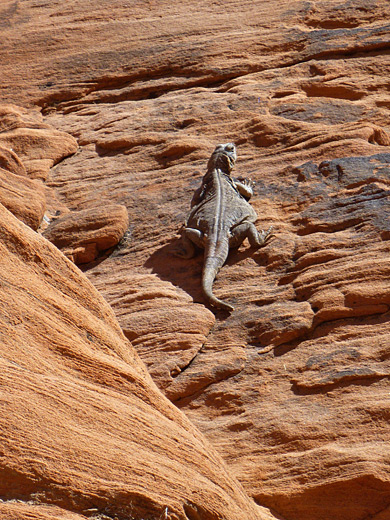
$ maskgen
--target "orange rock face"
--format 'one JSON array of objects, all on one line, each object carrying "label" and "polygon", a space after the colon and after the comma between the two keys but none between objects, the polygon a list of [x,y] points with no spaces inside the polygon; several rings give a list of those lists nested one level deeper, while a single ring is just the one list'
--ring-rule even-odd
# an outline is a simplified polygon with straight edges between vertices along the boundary
[{"label": "orange rock face", "polygon": [[45,186],[41,181],[45,180],[50,168],[65,157],[75,152],[77,148],[76,140],[66,133],[58,131],[43,122],[41,114],[37,111],[33,112],[15,106],[0,105],[0,202],[22,221],[36,231],[41,224],[46,208],[46,201]]},{"label": "orange rock face", "polygon": [[[11,518],[15,507],[23,518],[29,518],[28,511],[39,518],[42,505],[49,504],[90,517],[93,513],[106,514],[114,518],[169,515],[173,518],[197,517],[215,518],[213,511],[233,520],[243,514],[251,518],[264,518],[225,469],[221,460],[187,418],[158,391],[140,360],[124,336],[110,307],[77,268],[46,240],[22,224],[1,206],[1,305],[3,312],[1,323],[2,345],[1,395],[2,405],[0,436],[2,451],[0,494],[3,500],[11,500],[10,510],[3,502],[0,513]],[[56,508],[45,508],[48,518],[55,518]],[[19,511],[16,499],[26,502]]]},{"label": "orange rock face", "polygon": [[124,235],[128,227],[128,216],[126,207],[118,205],[108,205],[108,206],[93,208],[67,213],[50,223],[43,233],[45,237],[63,251],[65,255],[77,264],[83,264],[91,262],[97,258],[101,252],[105,251],[117,245]]},{"label": "orange rock face", "polygon": [[[4,42],[0,55],[3,104],[0,113],[1,280],[3,380],[5,411],[1,416],[0,434],[4,457],[0,470],[0,518],[204,520],[283,518],[287,520],[385,520],[390,517],[389,400],[390,217],[389,212],[390,159],[388,1],[332,0],[313,2],[261,1],[133,2],[100,0],[86,3],[70,2],[6,2],[0,9]],[[173,256],[180,228],[216,143],[235,142],[238,153],[236,173],[257,182],[252,203],[259,216],[258,230],[274,225],[274,235],[264,247],[254,252],[247,244],[232,252],[214,284],[215,294],[236,307],[231,314],[206,308],[200,290],[202,254],[188,261]],[[84,268],[81,273],[64,255]]]}]

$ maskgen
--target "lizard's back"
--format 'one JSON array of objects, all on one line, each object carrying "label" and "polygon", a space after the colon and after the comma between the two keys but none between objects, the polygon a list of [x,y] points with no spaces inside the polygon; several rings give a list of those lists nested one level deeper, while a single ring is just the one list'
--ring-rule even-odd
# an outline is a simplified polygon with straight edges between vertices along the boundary
[{"label": "lizard's back", "polygon": [[218,169],[214,169],[210,174],[202,200],[192,208],[187,222],[187,226],[198,229],[207,234],[215,232],[227,234],[231,228],[246,220],[256,221],[257,216],[253,208],[238,191],[235,187],[231,178]]},{"label": "lizard's back", "polygon": [[182,233],[183,241],[183,256],[189,258],[195,254],[195,246],[204,248],[204,261],[202,275],[202,291],[209,303],[218,308],[231,311],[233,307],[216,297],[213,293],[212,288],[213,282],[219,270],[226,261],[230,247],[238,247],[246,237],[253,247],[260,247],[267,239],[271,230],[259,234],[254,224],[257,219],[257,213],[247,201],[251,196],[253,183],[249,180],[234,179],[230,176],[236,160],[236,151],[233,143],[217,145],[208,163],[207,173],[203,178],[201,187],[195,191],[191,204],[192,208]]}]

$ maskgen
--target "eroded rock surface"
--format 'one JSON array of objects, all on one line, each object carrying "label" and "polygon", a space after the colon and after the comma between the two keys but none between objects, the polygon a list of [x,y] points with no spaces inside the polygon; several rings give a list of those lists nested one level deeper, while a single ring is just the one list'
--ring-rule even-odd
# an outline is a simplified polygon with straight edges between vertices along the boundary
[{"label": "eroded rock surface", "polygon": [[1,393],[2,409],[0,429],[1,460],[0,467],[0,517],[5,518],[114,518],[199,518],[266,518],[227,472],[220,458],[187,418],[159,392],[133,348],[124,336],[111,309],[82,273],[52,245],[12,216],[4,207],[0,205],[1,219],[0,303],[3,310],[1,321]]},{"label": "eroded rock surface", "polygon": [[[112,307],[125,334],[134,344],[158,386],[204,434],[226,462],[229,474],[239,479],[249,497],[288,520],[385,520],[390,513],[388,398],[390,327],[389,209],[390,162],[388,2],[326,0],[315,2],[260,1],[134,2],[99,0],[88,7],[72,0],[66,3],[8,3],[0,8],[5,45],[0,52],[4,101],[42,108],[43,123],[78,140],[78,150],[54,167],[52,154],[37,166],[37,156],[29,148],[24,156],[10,151],[10,141],[0,167],[18,176],[46,179],[47,223],[54,227],[82,213],[114,205],[128,208],[128,228],[117,248],[99,257],[82,269]],[[201,256],[187,261],[171,255],[194,189],[198,187],[214,145],[230,140],[238,146],[236,174],[256,180],[256,194],[251,201],[259,216],[258,228],[274,227],[274,237],[258,252],[244,246],[232,253],[213,286],[216,294],[236,307],[231,315],[206,309],[200,292]],[[116,391],[130,383],[101,368],[102,344],[97,345],[94,378],[115,378]],[[220,518],[199,507],[210,502],[201,496],[197,513],[191,505],[184,511],[188,519]],[[25,211],[34,230],[43,213],[39,202],[34,209],[14,211],[21,220]],[[66,381],[70,370],[62,351],[57,372]],[[54,486],[50,467],[41,473]],[[98,490],[99,504],[108,496]],[[32,191],[28,181],[19,190]],[[71,225],[68,238],[77,241]],[[11,200],[2,189],[4,203]],[[50,41],[46,54],[40,49]],[[69,424],[78,422],[69,414]],[[13,511],[24,506],[12,504]]]},{"label": "eroded rock surface", "polygon": [[53,220],[45,230],[43,234],[46,238],[60,249],[66,256],[77,264],[85,264],[93,261],[103,252],[117,245],[125,234],[128,228],[128,214],[125,206],[111,204],[103,207],[99,207],[66,213],[58,218]]},{"label": "eroded rock surface", "polygon": [[37,111],[31,111],[11,105],[0,105],[0,202],[23,222],[36,231],[41,224],[47,207],[46,200],[46,190],[42,181],[45,180],[50,168],[65,157],[75,152],[77,148],[76,140],[70,135],[57,130],[43,122],[41,114]]}]

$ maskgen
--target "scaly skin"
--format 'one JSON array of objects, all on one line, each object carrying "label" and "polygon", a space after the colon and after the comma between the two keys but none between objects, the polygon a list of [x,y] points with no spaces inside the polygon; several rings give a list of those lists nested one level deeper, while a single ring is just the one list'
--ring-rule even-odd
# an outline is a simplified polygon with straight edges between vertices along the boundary
[{"label": "scaly skin", "polygon": [[259,247],[264,244],[271,234],[272,227],[266,232],[259,233],[254,225],[257,215],[251,205],[247,202],[253,193],[252,187],[253,183],[249,180],[237,180],[230,176],[236,160],[236,150],[233,143],[217,145],[208,163],[208,170],[202,181],[202,185],[195,193],[191,204],[192,208],[182,234],[182,240],[183,250],[176,253],[180,257],[191,258],[196,253],[195,246],[205,249],[202,279],[202,287],[203,293],[208,303],[218,308],[230,311],[234,308],[229,304],[219,299],[213,294],[212,287],[216,275],[227,259],[230,247],[238,247],[246,237],[253,247]]}]

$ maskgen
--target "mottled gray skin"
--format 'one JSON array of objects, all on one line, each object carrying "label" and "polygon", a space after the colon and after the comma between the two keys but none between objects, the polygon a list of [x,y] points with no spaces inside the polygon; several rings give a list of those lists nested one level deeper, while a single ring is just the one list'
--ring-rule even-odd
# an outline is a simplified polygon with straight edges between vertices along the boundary
[{"label": "mottled gray skin", "polygon": [[177,251],[177,255],[186,258],[190,258],[196,254],[196,246],[205,249],[202,279],[202,287],[204,295],[209,304],[225,310],[232,311],[233,307],[215,297],[212,291],[212,286],[217,273],[226,261],[230,248],[238,247],[247,237],[252,247],[258,248],[263,245],[271,235],[272,227],[267,231],[258,232],[254,224],[257,219],[257,214],[248,202],[253,193],[253,184],[251,180],[233,179],[230,175],[236,160],[236,149],[234,143],[218,144],[208,163],[207,172],[203,178],[201,187],[195,191],[191,204],[192,208],[182,233],[182,250]]}]

